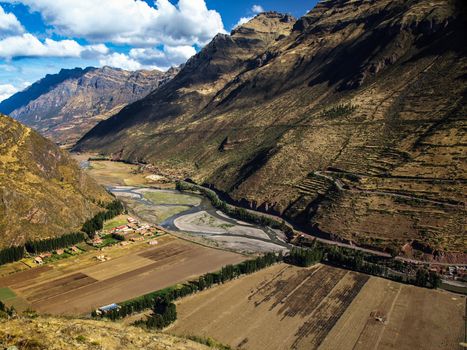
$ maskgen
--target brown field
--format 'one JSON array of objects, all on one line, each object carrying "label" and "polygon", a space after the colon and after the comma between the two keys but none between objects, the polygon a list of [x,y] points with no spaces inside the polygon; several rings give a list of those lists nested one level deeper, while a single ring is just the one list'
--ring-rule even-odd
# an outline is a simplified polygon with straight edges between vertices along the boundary
[{"label": "brown field", "polygon": [[[121,302],[177,283],[186,281],[201,274],[219,269],[226,264],[238,263],[246,258],[242,255],[209,248],[204,246],[188,242],[169,236],[165,236],[158,239],[159,243],[156,247],[150,247],[146,244],[141,244],[135,247],[117,247],[100,252],[90,252],[71,259],[13,274],[8,276],[0,277],[0,287],[9,287],[18,297],[10,303],[18,303],[23,309],[27,307],[42,313],[75,315],[87,313],[100,306],[115,302]],[[93,258],[100,253],[112,257],[110,261],[98,262]]]},{"label": "brown field", "polygon": [[[350,349],[456,349],[463,338],[464,325],[465,297],[459,295],[409,286],[374,277],[321,265],[306,269],[280,264],[248,276],[244,277],[184,299],[177,304],[178,320],[168,331],[180,335],[210,336],[235,348],[244,349],[337,349],[341,350]],[[376,320],[376,316],[383,316],[383,322]]]}]

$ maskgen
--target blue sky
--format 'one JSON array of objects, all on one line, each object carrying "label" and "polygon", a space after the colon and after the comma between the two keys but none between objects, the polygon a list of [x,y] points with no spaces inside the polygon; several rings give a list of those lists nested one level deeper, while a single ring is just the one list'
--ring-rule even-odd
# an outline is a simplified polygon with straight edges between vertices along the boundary
[{"label": "blue sky", "polygon": [[276,11],[290,14],[299,18],[315,6],[317,0],[296,0],[280,1],[276,0],[240,1],[216,0],[25,0],[0,0],[0,101],[46,75],[56,73],[62,68],[67,68],[108,65],[130,70],[141,69],[165,69],[184,62],[206,44],[218,32],[228,32],[238,23],[246,21],[262,11]]}]

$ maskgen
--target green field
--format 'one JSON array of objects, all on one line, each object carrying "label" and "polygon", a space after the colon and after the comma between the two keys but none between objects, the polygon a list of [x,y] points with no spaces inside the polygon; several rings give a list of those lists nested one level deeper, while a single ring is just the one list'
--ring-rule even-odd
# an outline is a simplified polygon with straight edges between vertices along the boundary
[{"label": "green field", "polygon": [[104,230],[110,230],[116,227],[124,225],[128,223],[127,220],[127,216],[125,215],[120,215],[118,216],[105,222],[104,225]]},{"label": "green field", "polygon": [[143,196],[147,199],[151,201],[155,204],[169,204],[192,205],[198,205],[201,203],[201,199],[190,195],[182,194],[177,193],[168,191],[144,191]]},{"label": "green field", "polygon": [[5,301],[9,299],[15,298],[16,296],[16,294],[9,288],[0,288],[0,299],[1,301]]}]

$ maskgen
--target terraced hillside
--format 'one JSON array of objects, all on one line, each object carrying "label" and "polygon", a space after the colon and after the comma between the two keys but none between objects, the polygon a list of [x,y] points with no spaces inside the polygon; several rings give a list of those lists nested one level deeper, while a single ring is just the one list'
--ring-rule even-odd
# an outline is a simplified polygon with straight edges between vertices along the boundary
[{"label": "terraced hillside", "polygon": [[72,145],[88,131],[99,122],[117,113],[128,104],[146,96],[153,90],[167,82],[178,73],[179,68],[173,68],[166,72],[142,70],[132,72],[109,67],[98,68],[88,67],[89,68],[63,69],[57,74],[47,76],[21,92],[0,103],[0,111],[13,117],[23,123],[32,127],[47,137],[58,143]]},{"label": "terraced hillside", "polygon": [[78,144],[76,149],[102,152],[118,158],[149,162],[202,183],[209,183],[246,206],[279,214],[308,227],[310,231],[374,247],[404,249],[405,254],[418,256],[422,252],[444,259],[465,260],[467,241],[464,231],[466,223],[466,87],[467,50],[463,39],[467,28],[465,3],[460,0],[368,1],[322,0],[310,13],[296,21],[276,13],[264,13],[228,35],[219,35],[197,55],[191,59],[175,79],[91,130]]},{"label": "terraced hillside", "polygon": [[23,244],[27,239],[40,239],[69,233],[80,228],[85,221],[100,211],[99,202],[108,202],[113,199],[106,191],[80,170],[76,162],[52,143],[29,128],[24,126],[10,118],[0,114],[0,247]]}]

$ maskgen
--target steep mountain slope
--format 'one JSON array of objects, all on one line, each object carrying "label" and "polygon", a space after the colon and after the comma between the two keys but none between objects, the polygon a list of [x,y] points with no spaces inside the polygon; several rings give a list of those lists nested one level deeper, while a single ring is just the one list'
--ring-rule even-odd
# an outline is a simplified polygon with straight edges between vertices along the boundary
[{"label": "steep mountain slope", "polygon": [[[261,14],[229,36],[218,37],[189,62],[176,78],[144,99],[125,108],[120,113],[95,127],[77,145],[76,150],[91,150],[112,154],[123,159],[142,160],[157,164],[160,169],[169,168],[200,182],[208,183],[245,205],[283,215],[317,233],[376,247],[404,247],[408,253],[412,247],[430,253],[437,251],[456,253],[465,258],[467,242],[465,235],[465,157],[466,73],[467,61],[465,41],[466,24],[465,7],[462,1],[441,0],[381,1],[359,0],[323,0],[308,14],[292,24],[277,14]],[[253,49],[244,45],[255,41],[263,43]],[[269,29],[272,36],[274,40],[263,40]]]},{"label": "steep mountain slope", "polygon": [[81,171],[75,161],[49,141],[28,128],[10,118],[0,114],[0,246],[19,245],[30,239],[40,239],[72,232],[81,227],[85,220],[91,217],[102,209],[98,206],[98,202],[108,202],[113,199],[107,192]]},{"label": "steep mountain slope", "polygon": [[100,121],[105,119],[121,110],[127,104],[144,97],[152,91],[165,83],[177,74],[180,69],[174,68],[165,73],[157,70],[149,71],[144,70],[132,72],[109,67],[97,68],[89,67],[85,69],[77,68],[69,70],[63,69],[58,74],[48,75],[25,90],[14,95],[0,104],[0,111],[35,129],[56,142],[63,144],[71,144],[75,142]]}]

